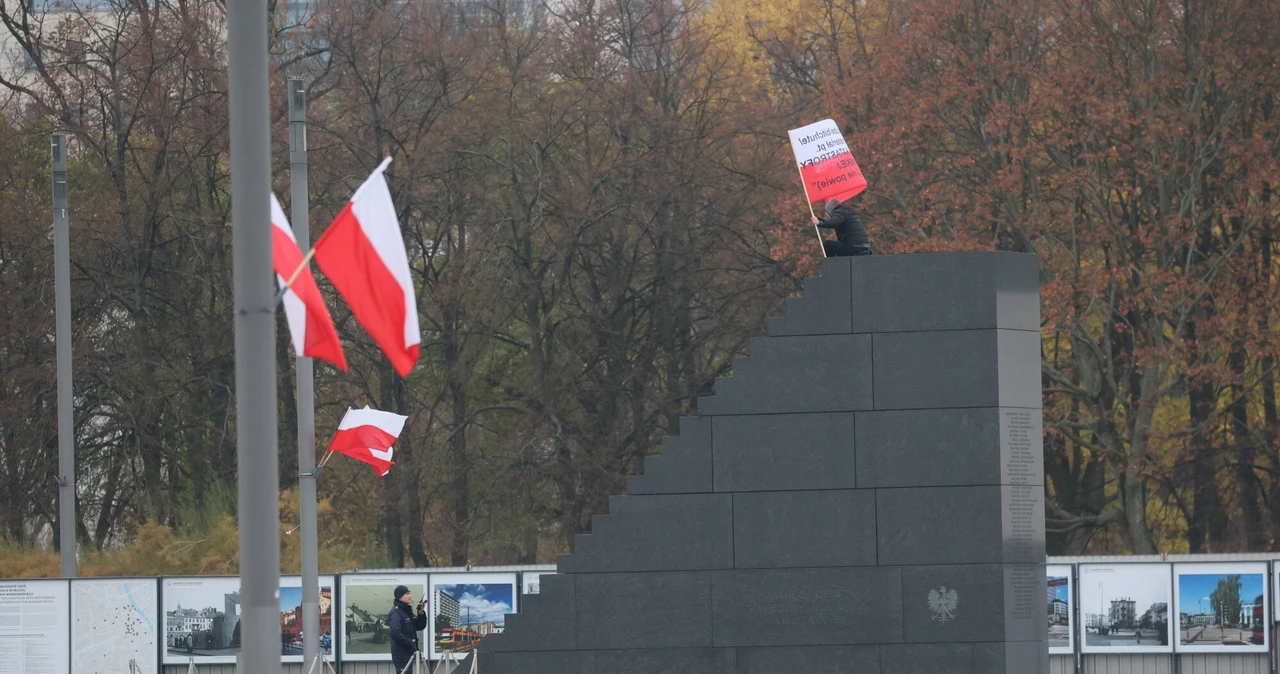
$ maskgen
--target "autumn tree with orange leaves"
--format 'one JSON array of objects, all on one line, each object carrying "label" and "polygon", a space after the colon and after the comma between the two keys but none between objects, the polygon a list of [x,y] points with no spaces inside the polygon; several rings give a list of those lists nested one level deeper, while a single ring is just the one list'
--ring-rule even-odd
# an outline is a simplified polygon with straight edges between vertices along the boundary
[{"label": "autumn tree with orange leaves", "polygon": [[[352,365],[350,377],[318,367],[317,396],[321,436],[349,404],[370,404],[410,416],[390,478],[340,465],[321,474],[324,544],[337,565],[548,562],[573,539],[711,386],[820,257],[786,140],[786,130],[830,116],[840,124],[871,185],[860,198],[878,254],[981,249],[1033,252],[1041,257],[1045,463],[1051,553],[1271,550],[1280,531],[1275,237],[1280,67],[1280,6],[1251,0],[1160,2],[1145,0],[770,0],[392,3],[325,0],[303,11],[280,3],[272,17],[275,84],[292,74],[309,79],[313,238],[382,155],[395,155],[389,174],[419,291],[424,359],[406,382],[395,377],[341,304],[332,304]],[[114,0],[106,13],[41,14],[26,3],[3,6],[4,42],[31,46],[29,73],[0,70],[0,145],[17,159],[0,172],[0,214],[27,223],[44,207],[41,148],[54,124],[73,134],[74,249],[79,441],[90,487],[82,492],[80,537],[97,551],[134,550],[133,556],[94,562],[114,573],[145,557],[172,571],[227,564],[196,542],[226,539],[233,484],[226,160],[226,108],[219,5],[198,0],[157,6]],[[2,560],[42,543],[56,513],[49,454],[48,393],[46,374],[54,356],[44,323],[5,320],[0,330],[0,493],[4,503]],[[0,233],[0,312],[43,311],[39,228],[6,225]],[[280,339],[282,491],[294,485],[290,348]],[[275,106],[277,194],[287,194],[283,87]]]}]

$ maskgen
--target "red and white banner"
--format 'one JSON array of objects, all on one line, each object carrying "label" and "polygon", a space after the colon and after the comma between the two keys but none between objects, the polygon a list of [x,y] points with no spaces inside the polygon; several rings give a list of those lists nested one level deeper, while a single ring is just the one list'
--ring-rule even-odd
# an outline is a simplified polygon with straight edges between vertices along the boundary
[{"label": "red and white banner", "polygon": [[345,372],[347,365],[342,347],[333,322],[309,267],[302,266],[303,257],[287,219],[276,197],[272,193],[271,202],[273,269],[282,288],[297,271],[297,276],[281,298],[296,355],[326,360]]},{"label": "red and white banner", "polygon": [[833,120],[827,119],[788,132],[790,140],[809,203],[824,202],[832,198],[842,201],[852,198],[867,188],[867,182],[851,153],[837,125]]},{"label": "red and white banner", "polygon": [[350,408],[344,416],[333,439],[328,447],[328,451],[342,453],[354,459],[370,464],[379,476],[385,476],[393,464],[393,446],[403,428],[408,417],[392,413],[373,409],[367,406],[359,410]]},{"label": "red and white banner", "polygon": [[417,307],[407,255],[394,205],[383,174],[391,159],[387,157],[360,187],[315,246],[315,260],[350,306],[356,318],[386,355],[399,375],[404,378],[418,361],[420,339]]}]

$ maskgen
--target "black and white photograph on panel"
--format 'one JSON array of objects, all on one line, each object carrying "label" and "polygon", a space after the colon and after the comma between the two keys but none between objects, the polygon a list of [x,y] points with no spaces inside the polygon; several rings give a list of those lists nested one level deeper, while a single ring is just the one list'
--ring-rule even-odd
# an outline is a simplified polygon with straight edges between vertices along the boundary
[{"label": "black and white photograph on panel", "polygon": [[162,588],[165,628],[164,664],[187,664],[192,657],[197,664],[234,664],[241,647],[241,608],[240,582],[238,577],[176,577],[163,579]]},{"label": "black and white photograph on panel", "polygon": [[517,611],[516,599],[517,579],[515,573],[457,573],[453,574],[432,574],[430,578],[432,617],[429,625],[433,631],[430,654],[431,660],[460,656],[470,653],[486,635],[505,631],[505,615]]},{"label": "black and white photograph on panel", "polygon": [[[395,601],[393,594],[397,586],[405,586],[410,592],[410,605],[416,607],[417,603],[426,599],[427,574],[418,573],[341,575],[341,594],[343,622],[340,632],[342,661],[391,661],[391,645],[388,618]],[[425,633],[417,632],[419,650],[426,652]]]},{"label": "black and white photograph on panel", "polygon": [[1174,565],[1175,602],[1178,625],[1177,651],[1188,653],[1211,653],[1268,652],[1268,637],[1265,617],[1269,614],[1267,593],[1267,562],[1240,562],[1236,563],[1178,563]]},{"label": "black and white photograph on panel", "polygon": [[139,674],[156,674],[158,644],[163,623],[160,618],[158,582],[154,577],[142,578],[79,578],[71,580],[71,664],[73,672],[130,672],[131,661]]},{"label": "black and white photograph on panel", "polygon": [[550,571],[544,572],[538,572],[521,572],[521,595],[536,594],[540,594],[540,581],[541,577],[555,573]]},{"label": "black and white photograph on panel", "polygon": [[1046,569],[1047,577],[1047,616],[1049,653],[1054,654],[1074,654],[1073,636],[1074,632],[1073,591],[1074,587],[1072,575],[1073,567],[1069,565],[1047,565]]},{"label": "black and white photograph on panel", "polygon": [[1172,602],[1171,565],[1157,563],[1121,563],[1117,564],[1083,564],[1079,566],[1080,614],[1083,618],[1082,653],[1135,653],[1172,651],[1172,624],[1170,617]]}]

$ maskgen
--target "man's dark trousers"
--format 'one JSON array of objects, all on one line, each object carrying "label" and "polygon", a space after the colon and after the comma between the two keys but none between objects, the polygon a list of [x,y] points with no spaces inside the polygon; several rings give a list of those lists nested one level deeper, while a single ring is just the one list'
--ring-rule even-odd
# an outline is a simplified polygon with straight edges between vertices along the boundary
[{"label": "man's dark trousers", "polygon": [[823,240],[823,246],[827,257],[857,256],[870,255],[872,254],[870,246],[860,246],[844,243],[837,240]]}]

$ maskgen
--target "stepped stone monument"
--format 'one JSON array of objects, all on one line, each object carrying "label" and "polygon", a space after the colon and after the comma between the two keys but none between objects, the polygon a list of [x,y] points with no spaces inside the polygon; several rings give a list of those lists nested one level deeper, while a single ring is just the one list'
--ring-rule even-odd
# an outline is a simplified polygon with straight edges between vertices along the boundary
[{"label": "stepped stone monument", "polygon": [[678,436],[665,438],[662,455],[646,457],[643,475],[630,478],[627,489],[558,562],[558,574],[541,578],[541,594],[524,596],[521,614],[508,616],[505,633],[488,636],[477,647],[481,674],[778,674],[1047,674],[1038,271],[1034,256],[989,252],[828,259],[768,332],[698,406],[698,416],[682,418]]}]

